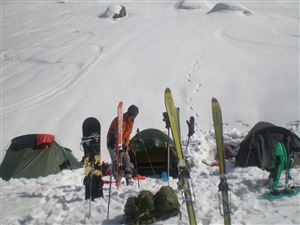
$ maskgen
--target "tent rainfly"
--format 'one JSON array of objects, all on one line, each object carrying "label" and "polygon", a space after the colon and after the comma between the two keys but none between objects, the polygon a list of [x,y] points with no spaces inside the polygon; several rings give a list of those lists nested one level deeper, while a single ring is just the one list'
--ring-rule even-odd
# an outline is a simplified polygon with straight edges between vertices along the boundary
[{"label": "tent rainfly", "polygon": [[300,159],[299,155],[300,151],[300,140],[298,136],[294,133],[289,130],[282,127],[274,126],[276,125],[266,122],[259,122],[251,129],[245,138],[240,144],[240,148],[236,157],[236,166],[242,167],[255,166],[268,171],[270,170],[272,158],[275,150],[275,146],[278,141],[282,142],[285,146],[288,154],[291,154],[294,158],[293,164],[296,165],[300,164]]},{"label": "tent rainfly", "polygon": [[20,136],[11,140],[11,142],[7,150],[4,158],[0,167],[0,177],[5,180],[9,180],[11,178],[36,178],[40,176],[45,176],[58,173],[64,169],[76,169],[81,167],[80,163],[76,159],[72,154],[71,150],[63,147],[58,144],[55,140],[55,136],[48,134],[29,134],[27,135]]},{"label": "tent rainfly", "polygon": [[168,148],[170,151],[170,176],[177,177],[177,169],[178,161],[177,154],[175,150],[173,140],[167,135],[161,131],[157,129],[149,128],[151,129],[146,129],[137,134],[131,139],[130,144],[135,152],[135,156],[136,160],[132,160],[135,165],[140,175],[154,175],[153,172],[154,171],[156,175],[161,175],[162,172],[167,172],[168,160]]}]

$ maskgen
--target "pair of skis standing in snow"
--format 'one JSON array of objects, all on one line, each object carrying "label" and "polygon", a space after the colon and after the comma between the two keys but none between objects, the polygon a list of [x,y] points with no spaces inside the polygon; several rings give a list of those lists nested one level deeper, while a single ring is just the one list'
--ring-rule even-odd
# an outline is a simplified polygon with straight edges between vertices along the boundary
[{"label": "pair of skis standing in snow", "polygon": [[[168,87],[165,91],[165,104],[170,123],[171,130],[175,145],[175,148],[177,152],[179,162],[178,165],[178,188],[181,189],[184,195],[184,201],[185,201],[189,219],[189,224],[193,225],[197,224],[196,217],[193,205],[193,200],[195,197],[193,190],[193,186],[190,174],[190,169],[186,157],[183,153],[182,149],[180,127],[179,113],[179,109],[175,107],[174,101],[172,95],[171,91]],[[214,97],[212,100],[212,112],[216,138],[218,158],[220,162],[219,164],[220,176],[219,192],[221,192],[222,198],[220,201],[222,201],[222,208],[220,205],[220,212],[224,219],[224,225],[231,225],[230,210],[230,200],[228,194],[229,189],[228,186],[225,171],[225,164],[223,152],[223,139],[222,120],[221,109],[219,103]],[[188,137],[189,137],[186,148],[187,149],[188,147],[190,136],[192,136],[194,132],[194,118],[192,117],[187,122],[189,129]]]}]

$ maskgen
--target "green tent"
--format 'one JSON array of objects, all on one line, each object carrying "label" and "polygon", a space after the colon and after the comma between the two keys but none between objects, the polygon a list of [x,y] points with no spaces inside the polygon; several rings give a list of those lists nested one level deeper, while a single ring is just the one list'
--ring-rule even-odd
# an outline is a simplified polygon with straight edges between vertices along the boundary
[{"label": "green tent", "polygon": [[178,159],[177,154],[175,150],[173,141],[170,137],[160,130],[151,128],[150,129],[146,129],[135,135],[130,141],[130,145],[132,146],[135,153],[135,160],[132,160],[136,167],[140,175],[153,175],[152,167],[154,170],[156,175],[161,175],[162,172],[167,172],[168,158],[168,145],[170,150],[170,175],[176,177],[177,175],[177,171]]},{"label": "green tent", "polygon": [[54,174],[58,173],[64,169],[76,169],[82,166],[72,154],[70,149],[65,148],[59,145],[54,139],[54,135],[44,134],[28,134],[30,135],[25,135],[12,139],[12,140],[7,150],[4,158],[0,167],[0,177],[5,180],[9,180],[11,178],[36,178],[40,176],[46,176],[50,174]]}]

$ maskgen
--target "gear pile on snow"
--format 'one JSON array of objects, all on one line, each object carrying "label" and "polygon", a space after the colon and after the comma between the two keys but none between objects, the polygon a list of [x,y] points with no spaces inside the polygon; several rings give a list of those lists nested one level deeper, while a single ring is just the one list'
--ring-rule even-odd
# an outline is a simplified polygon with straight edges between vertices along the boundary
[{"label": "gear pile on snow", "polygon": [[146,190],[142,190],[137,197],[129,197],[125,205],[124,212],[125,213],[124,218],[124,222],[131,225],[144,224],[149,224],[159,220],[165,220],[180,213],[180,205],[177,197],[174,190],[168,186],[163,186],[155,195],[150,191]]}]

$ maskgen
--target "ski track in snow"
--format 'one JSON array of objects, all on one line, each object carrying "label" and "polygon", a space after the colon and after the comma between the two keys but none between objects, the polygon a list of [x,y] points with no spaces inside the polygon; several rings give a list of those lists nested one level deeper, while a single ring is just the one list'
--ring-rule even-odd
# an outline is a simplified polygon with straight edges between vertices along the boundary
[{"label": "ski track in snow", "polygon": [[[19,49],[10,49],[9,52],[16,52],[16,56],[9,56],[7,51],[2,52],[2,58],[4,58],[4,64],[8,65],[13,64],[17,65],[22,64],[30,65],[34,67],[39,66],[47,70],[49,66],[58,67],[64,76],[57,75],[55,76],[64,78],[57,80],[57,84],[53,86],[46,86],[45,90],[41,91],[41,92],[13,104],[4,106],[1,110],[3,111],[2,116],[5,117],[14,113],[30,108],[38,106],[45,103],[76,85],[80,78],[88,74],[88,73],[99,60],[103,52],[103,47],[99,45],[89,44],[89,39],[93,38],[91,33],[81,35],[79,31],[75,31],[75,36],[68,44],[62,43],[62,45],[52,48],[47,46],[47,42],[54,43],[58,41],[56,38],[57,34],[53,37],[56,39],[49,39],[37,45],[36,44],[27,48]],[[83,50],[79,52],[85,54],[91,55],[93,56],[89,60],[81,59],[86,61],[72,62],[72,51],[78,52],[81,48]],[[32,51],[32,49],[37,47],[47,49],[46,53],[37,56],[33,55],[26,58],[26,51]],[[58,53],[62,51],[67,51],[67,55],[61,57],[55,53]],[[73,72],[69,74],[65,74],[64,69],[70,67]],[[4,76],[3,77],[4,86],[8,77]],[[19,59],[23,52],[25,56],[25,59]],[[52,56],[55,55],[53,62]],[[69,57],[70,59],[70,63],[68,63]],[[68,36],[64,33],[61,34]],[[79,38],[77,36],[79,32]],[[12,77],[9,77],[10,80]]]},{"label": "ski track in snow", "polygon": [[272,33],[276,35],[289,36],[287,37],[299,38],[300,36],[300,34],[294,33],[289,33],[282,31],[281,31],[277,29],[272,29]]},{"label": "ski track in snow", "polygon": [[[297,45],[289,45],[264,41],[261,41],[257,40],[257,41],[244,38],[238,36],[233,34],[232,30],[236,29],[232,26],[228,26],[230,27],[216,29],[214,32],[214,37],[219,40],[223,42],[236,43],[240,43],[244,45],[254,45],[259,47],[260,48],[282,48],[297,51],[298,47]],[[269,32],[272,33],[276,36],[280,36],[283,35],[278,32],[280,31],[273,30]],[[286,35],[290,37],[298,38],[298,36],[294,35]]]}]

